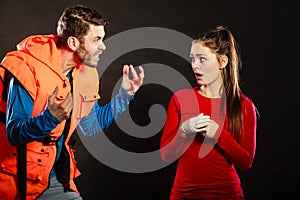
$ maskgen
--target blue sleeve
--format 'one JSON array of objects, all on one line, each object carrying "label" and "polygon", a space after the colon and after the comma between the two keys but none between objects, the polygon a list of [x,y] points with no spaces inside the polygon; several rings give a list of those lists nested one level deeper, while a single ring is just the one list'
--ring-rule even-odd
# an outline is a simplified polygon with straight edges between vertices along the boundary
[{"label": "blue sleeve", "polygon": [[129,95],[121,86],[118,93],[114,98],[112,98],[110,102],[105,105],[101,106],[99,106],[98,102],[96,102],[89,115],[81,119],[78,125],[78,126],[83,134],[83,135],[88,136],[95,136],[100,132],[101,132],[109,127],[113,122],[116,119],[126,110],[129,105],[130,101],[134,98],[134,95]]},{"label": "blue sleeve", "polygon": [[33,100],[25,89],[21,85],[16,79],[12,78],[10,81],[8,89],[7,105],[6,126],[6,132],[8,140],[10,141],[12,145],[19,145],[27,143],[33,141],[33,140],[42,138],[49,134],[60,122],[50,112],[47,108],[39,115],[35,117],[31,117],[33,109]]}]

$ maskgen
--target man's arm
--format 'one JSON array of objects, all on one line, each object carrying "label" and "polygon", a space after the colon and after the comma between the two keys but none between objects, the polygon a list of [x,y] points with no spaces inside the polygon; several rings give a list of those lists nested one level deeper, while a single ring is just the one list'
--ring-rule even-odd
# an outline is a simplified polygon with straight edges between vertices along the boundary
[{"label": "man's arm", "polygon": [[134,95],[131,95],[126,92],[122,87],[120,87],[119,92],[110,102],[105,105],[101,106],[100,107],[98,102],[96,102],[89,115],[81,119],[78,125],[78,126],[84,135],[89,136],[94,136],[106,129],[128,108],[130,102],[134,97]]},{"label": "man's arm", "polygon": [[33,108],[33,100],[27,92],[22,86],[17,79],[11,78],[8,89],[7,107],[6,124],[6,132],[8,140],[10,141],[12,145],[19,145],[27,143],[37,139],[43,138],[48,134],[61,122],[55,118],[47,108],[46,108],[44,112],[37,116],[32,119],[31,115]]},{"label": "man's arm", "polygon": [[[127,108],[130,102],[134,97],[134,95],[138,89],[139,89],[143,82],[144,76],[144,72],[141,66],[138,67],[139,71],[138,75],[132,65],[123,65],[123,75],[121,85],[119,92],[110,102],[103,106],[99,106],[96,102],[93,108],[89,115],[81,119],[78,126],[84,135],[89,136],[94,136],[107,128],[112,124],[113,120],[118,118]],[[132,78],[130,80],[129,74],[131,73]],[[97,118],[97,121],[94,120]]]}]

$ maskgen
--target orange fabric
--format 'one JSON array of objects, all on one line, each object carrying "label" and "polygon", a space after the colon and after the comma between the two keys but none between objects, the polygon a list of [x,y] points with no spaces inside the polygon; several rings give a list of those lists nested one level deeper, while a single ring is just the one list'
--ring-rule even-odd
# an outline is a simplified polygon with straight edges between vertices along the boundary
[{"label": "orange fabric", "polygon": [[2,99],[2,97],[3,99],[2,94],[4,90],[4,83],[5,71],[1,66],[0,68],[0,112],[6,113],[6,102]]},{"label": "orange fabric", "polygon": [[[31,36],[21,42],[18,46],[18,51],[9,52],[3,60],[1,64],[15,76],[29,93],[34,101],[34,108],[32,114],[33,117],[42,113],[45,109],[47,105],[47,100],[53,92],[55,87],[59,86],[59,92],[55,99],[57,103],[63,102],[71,88],[68,78],[62,74],[62,69],[60,65],[60,60],[55,43],[57,39],[55,35],[40,36]],[[65,144],[70,156],[70,188],[79,193],[73,179],[81,174],[77,168],[73,149],[67,145],[70,138],[75,129],[80,118],[88,114],[96,101],[100,98],[98,93],[99,85],[98,73],[95,68],[82,66],[74,69],[72,74],[74,82],[73,93],[74,107],[69,134],[66,139]],[[34,141],[27,144],[27,195],[26,199],[35,199],[47,188],[49,180],[49,175],[54,163],[57,149],[55,145],[50,145],[46,146],[40,142]],[[0,159],[0,184],[5,183],[5,187],[0,187],[0,199],[14,199],[17,195],[17,148],[9,143],[6,137],[5,130],[5,125],[0,123],[0,144],[1,148]],[[65,120],[52,130],[50,135],[59,138],[64,128]],[[86,93],[91,97],[88,102],[81,96]],[[0,70],[0,77],[4,71]],[[3,102],[1,97],[0,104]],[[7,192],[5,188],[9,188]]]},{"label": "orange fabric", "polygon": [[94,104],[95,100],[99,99],[100,97],[98,90],[99,88],[99,79],[97,71],[97,69],[92,67],[82,66],[79,71],[76,80],[74,80],[73,84],[74,86],[73,90],[74,104],[73,111],[74,115],[73,115],[75,120],[78,121],[85,116],[87,116],[92,108]]}]

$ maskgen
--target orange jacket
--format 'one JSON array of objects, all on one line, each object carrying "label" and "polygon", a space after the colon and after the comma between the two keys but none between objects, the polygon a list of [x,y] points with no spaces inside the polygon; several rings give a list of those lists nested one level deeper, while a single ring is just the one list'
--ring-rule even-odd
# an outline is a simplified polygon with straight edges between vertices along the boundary
[{"label": "orange jacket", "polygon": [[[56,46],[56,35],[31,36],[22,41],[18,46],[18,50],[10,52],[6,55],[1,64],[6,69],[0,68],[0,76],[2,80],[5,75],[5,70],[7,70],[17,78],[33,99],[34,105],[32,117],[39,115],[45,110],[49,96],[53,93],[55,87],[59,86],[59,92],[56,98],[56,102],[59,103],[63,101],[71,89],[70,83],[67,77],[63,75],[59,57]],[[99,81],[96,68],[92,68],[84,66],[74,68],[72,75],[73,77],[73,95],[74,107],[71,118],[71,123],[69,132],[64,143],[70,157],[70,188],[79,194],[73,179],[81,174],[76,167],[76,162],[74,156],[74,151],[68,144],[71,136],[74,131],[79,120],[89,113],[94,104],[100,97],[98,93],[99,85]],[[26,199],[36,199],[48,186],[50,172],[54,164],[57,150],[55,143],[51,143],[45,146],[42,142],[34,141],[27,144],[26,159],[27,168],[26,175],[27,179],[26,184],[27,184]],[[16,199],[18,195],[17,172],[17,147],[10,144],[6,137],[5,124],[0,123],[0,199]],[[65,123],[63,120],[49,135],[54,140],[62,135]],[[0,111],[5,112],[6,105],[1,96],[0,101]],[[0,93],[4,86],[0,83]]]}]

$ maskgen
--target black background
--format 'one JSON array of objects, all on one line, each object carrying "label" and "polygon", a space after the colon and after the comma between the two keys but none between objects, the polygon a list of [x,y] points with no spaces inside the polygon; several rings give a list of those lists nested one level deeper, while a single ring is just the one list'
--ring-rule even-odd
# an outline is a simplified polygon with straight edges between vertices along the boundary
[{"label": "black background", "polygon": [[[107,29],[106,38],[127,30],[140,27],[162,27],[178,31],[195,39],[200,33],[221,24],[230,28],[235,35],[240,45],[243,61],[243,68],[241,76],[241,86],[243,91],[254,100],[260,113],[257,130],[257,150],[252,169],[246,172],[239,172],[245,194],[246,200],[269,199],[297,199],[299,171],[297,162],[299,133],[295,119],[299,119],[298,105],[296,64],[297,56],[298,33],[295,29],[297,10],[295,5],[282,2],[276,6],[272,1],[205,0],[178,1],[140,0],[112,0],[108,1],[92,0],[53,0],[49,1],[37,0],[1,0],[0,13],[0,56],[3,57],[7,51],[15,49],[15,45],[24,38],[32,34],[41,34],[56,33],[56,23],[64,8],[69,5],[83,4],[97,9],[110,23]],[[97,160],[88,152],[76,134],[78,139],[75,147],[78,166],[82,174],[76,181],[83,198],[90,200],[96,199],[113,200],[123,199],[130,200],[167,200],[170,192],[175,172],[175,163],[157,171],[145,173],[126,173],[108,167]],[[177,56],[163,51],[151,49],[132,51],[120,57],[109,66],[101,78],[101,104],[107,103],[110,99],[113,87],[121,74],[121,66],[126,63],[137,65],[147,63],[161,63],[172,67],[183,74],[194,85],[194,81],[188,63]],[[166,107],[172,93],[162,86],[154,85],[143,85],[139,91],[129,108],[133,118],[139,126],[149,124],[148,110],[151,105],[158,103]],[[145,139],[132,138],[123,133],[115,123],[105,131],[109,138],[119,146],[123,148],[138,152],[146,152],[158,148],[161,132],[153,137]]]}]

